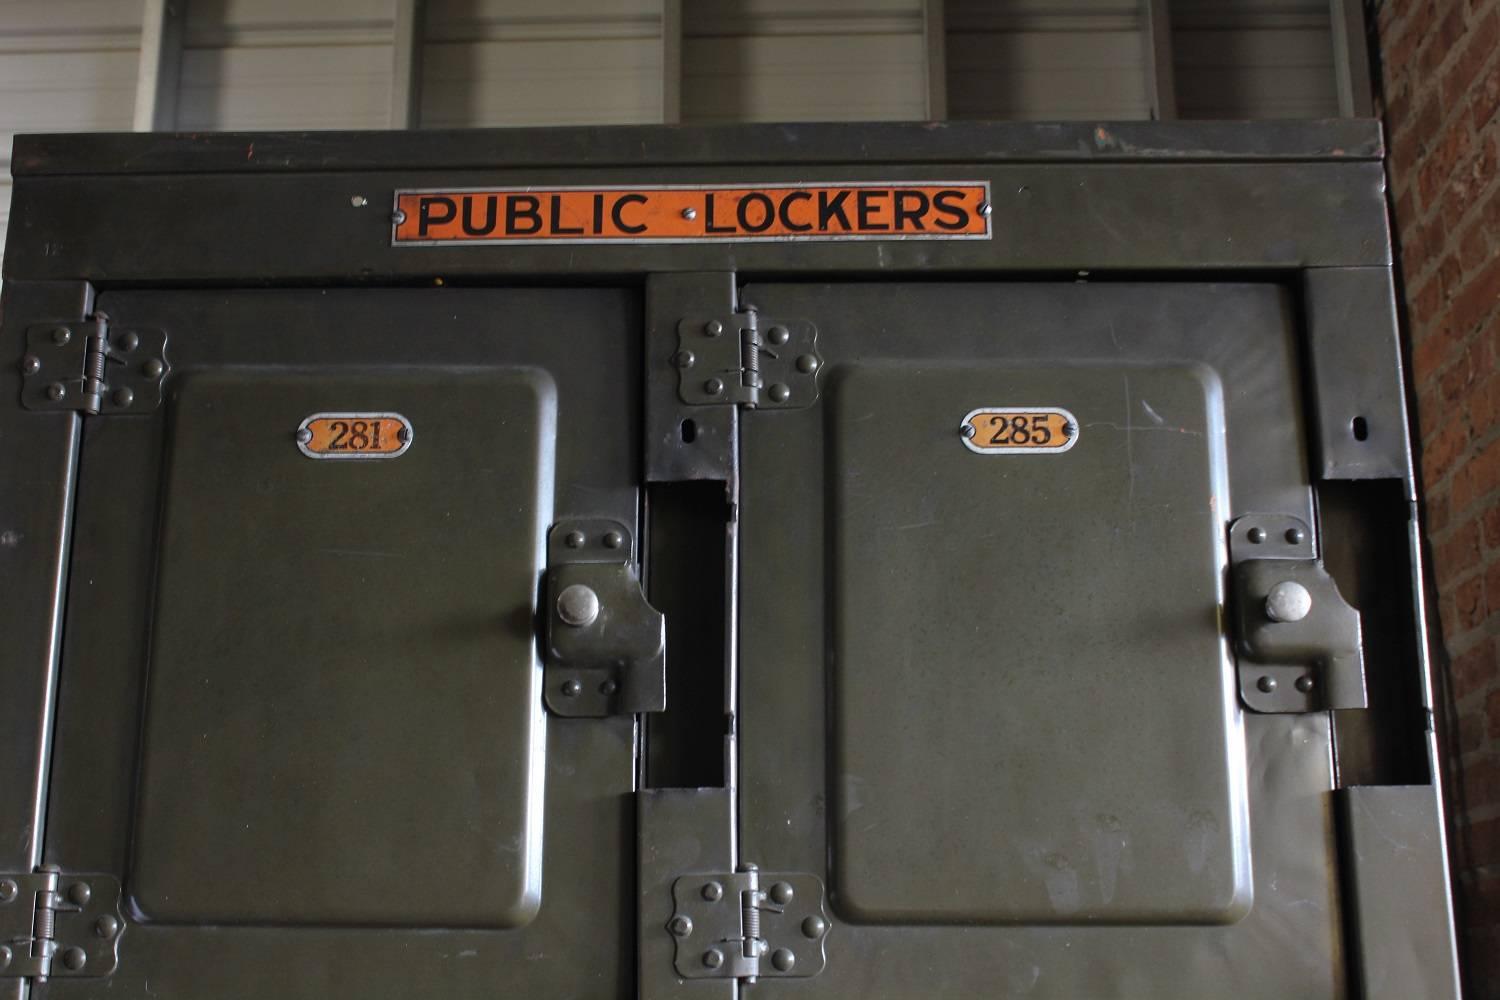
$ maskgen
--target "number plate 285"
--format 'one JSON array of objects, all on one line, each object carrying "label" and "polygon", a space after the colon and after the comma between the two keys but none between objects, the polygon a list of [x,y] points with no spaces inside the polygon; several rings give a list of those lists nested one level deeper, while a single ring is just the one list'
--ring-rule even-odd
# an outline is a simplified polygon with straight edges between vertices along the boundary
[{"label": "number plate 285", "polygon": [[1079,425],[1073,414],[1060,407],[985,407],[970,411],[964,418],[961,428],[963,443],[973,452],[986,455],[1003,454],[1055,454],[1068,451],[1077,442]]},{"label": "number plate 285", "polygon": [[412,443],[413,433],[411,423],[401,414],[384,412],[326,412],[311,415],[302,422],[295,435],[300,452],[310,458],[332,460],[366,460],[394,458],[404,453]]}]

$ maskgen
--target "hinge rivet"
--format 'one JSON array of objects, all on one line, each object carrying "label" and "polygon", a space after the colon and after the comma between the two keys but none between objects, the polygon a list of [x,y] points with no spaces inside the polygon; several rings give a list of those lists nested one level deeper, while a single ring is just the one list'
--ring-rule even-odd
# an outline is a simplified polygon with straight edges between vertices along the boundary
[{"label": "hinge rivet", "polygon": [[617,691],[618,687],[617,682],[612,679],[607,679],[600,683],[599,688],[600,693],[606,696],[612,696]]},{"label": "hinge rivet", "polygon": [[717,337],[723,333],[723,324],[717,320],[711,320],[705,324],[704,329],[705,334],[710,337]]},{"label": "hinge rivet", "polygon": [[1312,608],[1312,598],[1308,588],[1295,581],[1282,581],[1272,586],[1265,602],[1265,614],[1272,622],[1292,623],[1301,621],[1307,617]]},{"label": "hinge rivet", "polygon": [[710,949],[703,954],[702,961],[705,967],[712,969],[719,968],[723,963],[724,957],[721,951],[717,949]]},{"label": "hinge rivet", "polygon": [[558,616],[564,624],[574,627],[585,627],[594,622],[600,611],[600,603],[597,593],[591,588],[582,584],[572,584],[562,590],[557,599],[556,608]]},{"label": "hinge rivet", "polygon": [[769,392],[770,397],[773,401],[778,403],[787,401],[791,394],[790,388],[784,384],[778,383],[771,386]]},{"label": "hinge rivet", "polygon": [[28,355],[23,359],[22,366],[23,373],[28,375],[37,373],[42,366],[41,359],[35,355]]},{"label": "hinge rivet", "polygon": [[826,930],[826,922],[822,917],[814,915],[806,918],[801,925],[801,930],[805,938],[816,939],[822,936]]},{"label": "hinge rivet", "polygon": [[106,915],[99,918],[94,927],[95,932],[97,936],[106,940],[112,939],[119,930],[119,921],[114,916]]},{"label": "hinge rivet", "polygon": [[0,946],[0,969],[6,968],[10,964],[12,957],[12,950],[7,946]]},{"label": "hinge rivet", "polygon": [[1264,542],[1266,538],[1265,530],[1259,527],[1255,527],[1250,529],[1247,535],[1248,540],[1253,544],[1260,544]]},{"label": "hinge rivet", "polygon": [[57,382],[49,385],[46,390],[46,394],[48,398],[54,401],[61,400],[66,394],[66,388],[63,383]]},{"label": "hinge rivet", "polygon": [[12,880],[7,879],[5,880],[0,880],[0,903],[9,903],[15,899],[19,890],[18,884]]},{"label": "hinge rivet", "polygon": [[684,915],[677,915],[673,917],[668,926],[669,931],[675,936],[680,937],[687,937],[692,933],[693,927],[691,919]]},{"label": "hinge rivet", "polygon": [[796,366],[799,372],[806,374],[814,373],[819,368],[819,362],[816,356],[809,354],[805,354],[798,357],[796,361]]},{"label": "hinge rivet", "polygon": [[785,344],[789,339],[790,334],[788,329],[783,326],[777,325],[771,327],[768,333],[769,342],[775,345]]},{"label": "hinge rivet", "polygon": [[82,882],[77,882],[70,886],[68,892],[68,897],[72,903],[81,907],[87,904],[91,896],[91,890],[89,884]]},{"label": "hinge rivet", "polygon": [[777,882],[771,888],[769,894],[771,899],[776,903],[780,905],[786,905],[793,899],[794,893],[793,888],[789,883],[783,882]]},{"label": "hinge rivet", "polygon": [[562,685],[562,693],[569,697],[576,697],[581,691],[581,684],[575,680],[571,680]]},{"label": "hinge rivet", "polygon": [[53,329],[51,336],[54,343],[59,346],[66,345],[71,338],[71,331],[65,327],[58,327]]},{"label": "hinge rivet", "polygon": [[132,390],[123,386],[113,394],[113,400],[116,405],[122,407],[127,407],[131,405],[134,399],[134,395]]},{"label": "hinge rivet", "polygon": [[1257,687],[1261,692],[1269,694],[1275,691],[1277,687],[1277,682],[1275,678],[1268,676],[1261,676],[1257,682]]},{"label": "hinge rivet", "polygon": [[1300,544],[1304,541],[1305,535],[1303,531],[1299,528],[1294,527],[1287,530],[1284,537],[1289,544],[1296,545]]},{"label": "hinge rivet", "polygon": [[565,544],[570,548],[577,549],[582,547],[586,541],[585,536],[580,532],[574,531],[568,533],[565,538]]},{"label": "hinge rivet", "polygon": [[164,365],[159,359],[151,359],[144,364],[142,369],[145,375],[152,378],[158,378],[164,373]]},{"label": "hinge rivet", "polygon": [[69,969],[73,971],[81,970],[85,965],[88,957],[82,948],[74,947],[65,950],[62,956],[63,964]]},{"label": "hinge rivet", "polygon": [[119,348],[126,351],[133,351],[139,344],[139,337],[134,331],[127,331],[117,338],[116,343]]},{"label": "hinge rivet", "polygon": [[783,948],[775,950],[771,957],[772,964],[778,971],[785,972],[790,971],[795,963],[795,955],[791,950]]},{"label": "hinge rivet", "polygon": [[715,378],[707,380],[704,384],[704,390],[710,395],[716,396],[722,393],[724,388],[724,383],[720,380]]},{"label": "hinge rivet", "polygon": [[1314,686],[1313,678],[1309,675],[1303,675],[1296,680],[1295,685],[1298,691],[1304,693],[1310,693]]},{"label": "hinge rivet", "polygon": [[676,367],[683,369],[692,367],[695,363],[696,359],[694,354],[691,351],[683,350],[676,353],[673,358],[673,362]]},{"label": "hinge rivet", "polygon": [[606,548],[613,549],[619,549],[623,544],[623,537],[620,532],[614,531],[610,531],[603,536],[603,543]]},{"label": "hinge rivet", "polygon": [[707,883],[702,887],[701,894],[704,899],[711,902],[717,901],[722,898],[723,892],[722,886],[717,882],[712,881]]}]

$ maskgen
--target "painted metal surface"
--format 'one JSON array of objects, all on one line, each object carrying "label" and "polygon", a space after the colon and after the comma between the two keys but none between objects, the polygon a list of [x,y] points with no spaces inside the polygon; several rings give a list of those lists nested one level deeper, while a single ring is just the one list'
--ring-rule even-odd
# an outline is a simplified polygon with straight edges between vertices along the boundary
[{"label": "painted metal surface", "polygon": [[[34,985],[32,996],[705,996],[949,997],[1456,995],[1422,628],[1421,575],[1377,127],[1348,122],[1263,125],[868,126],[488,132],[480,134],[22,138],[6,275],[0,456],[28,474],[0,479],[0,580],[6,581],[3,721],[0,828],[15,872],[46,862],[121,879],[126,924],[113,974]],[[992,241],[392,248],[384,198],[399,187],[723,185],[971,178],[991,185]],[[1259,517],[1360,612],[1368,708],[1256,714],[1238,689],[1233,599],[1231,523]],[[614,599],[597,579],[547,589],[546,531],[563,524],[620,526],[613,564],[665,614],[665,684],[626,715],[567,718],[540,691],[547,628],[590,628]],[[162,329],[171,343],[166,402],[155,412],[47,413],[21,407],[27,329],[104,315],[121,329]],[[686,876],[743,877],[747,862],[828,887],[820,971],[724,915],[718,935],[765,954],[687,977],[673,889]],[[683,393],[685,336],[717,317],[770,353],[777,316],[808,323],[817,352],[807,399]],[[315,413],[399,413],[417,432],[397,461],[309,462],[295,431]],[[977,454],[960,428],[978,413],[1010,417],[994,453]],[[745,338],[713,363],[748,383]],[[1421,922],[1382,916],[1396,893],[1424,909]],[[1073,422],[1067,449],[1027,451]]]}]

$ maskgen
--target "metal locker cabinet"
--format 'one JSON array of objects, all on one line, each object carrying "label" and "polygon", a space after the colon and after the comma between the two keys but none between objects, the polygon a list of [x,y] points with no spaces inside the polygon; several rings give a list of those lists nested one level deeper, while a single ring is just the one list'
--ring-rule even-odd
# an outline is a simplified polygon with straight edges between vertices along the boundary
[{"label": "metal locker cabinet", "polygon": [[0,997],[740,997],[1457,997],[1419,548],[1378,128],[1364,121],[1272,124],[872,125],[273,135],[21,137],[3,294],[0,525],[2,676],[0,795]]}]

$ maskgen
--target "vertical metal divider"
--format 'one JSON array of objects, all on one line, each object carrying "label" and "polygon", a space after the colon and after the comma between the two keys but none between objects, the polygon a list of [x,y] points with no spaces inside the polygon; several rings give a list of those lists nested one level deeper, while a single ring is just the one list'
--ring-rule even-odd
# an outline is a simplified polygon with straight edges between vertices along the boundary
[{"label": "vertical metal divider", "polygon": [[926,84],[925,109],[927,119],[931,121],[945,121],[948,117],[945,0],[923,0],[922,8],[925,75]]},{"label": "vertical metal divider", "polygon": [[681,122],[683,23],[682,0],[662,0],[661,17],[662,71],[661,87],[662,103],[662,122],[666,124],[677,124]]},{"label": "vertical metal divider", "polygon": [[422,59],[424,40],[425,0],[396,0],[392,29],[392,78],[389,117],[390,127],[394,129],[413,129],[419,127],[422,83]]},{"label": "vertical metal divider", "polygon": [[1169,0],[1142,0],[1141,12],[1143,33],[1144,63],[1148,104],[1151,118],[1155,120],[1169,120],[1178,117],[1175,83],[1174,52]]},{"label": "vertical metal divider", "polygon": [[170,131],[176,127],[185,14],[187,0],[145,0],[143,15],[133,121],[134,131]]}]

